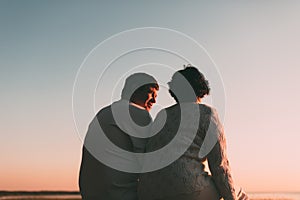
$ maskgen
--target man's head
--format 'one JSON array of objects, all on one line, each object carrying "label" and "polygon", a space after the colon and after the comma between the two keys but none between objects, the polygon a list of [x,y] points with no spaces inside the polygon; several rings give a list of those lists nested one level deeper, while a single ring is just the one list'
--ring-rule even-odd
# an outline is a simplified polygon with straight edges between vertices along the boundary
[{"label": "man's head", "polygon": [[159,90],[159,85],[158,85],[156,80],[151,76],[147,74],[143,73],[135,73],[130,76],[126,79],[124,87],[122,91],[121,97],[142,107],[149,111],[154,103],[156,102],[157,91]]}]

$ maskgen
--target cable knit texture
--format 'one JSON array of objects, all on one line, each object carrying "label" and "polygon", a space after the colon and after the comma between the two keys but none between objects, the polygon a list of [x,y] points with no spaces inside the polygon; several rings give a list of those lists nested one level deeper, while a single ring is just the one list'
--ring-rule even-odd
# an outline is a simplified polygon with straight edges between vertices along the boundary
[{"label": "cable knit texture", "polygon": [[[153,172],[145,173],[140,176],[138,191],[140,200],[151,200],[168,198],[172,197],[181,196],[184,194],[188,195],[195,192],[200,192],[209,187],[213,187],[217,189],[219,196],[224,198],[224,200],[235,200],[236,198],[232,178],[230,172],[229,163],[226,154],[226,141],[222,125],[218,117],[216,110],[204,104],[199,104],[200,117],[200,121],[196,136],[192,143],[182,156],[171,164],[159,170]],[[154,151],[161,148],[172,140],[176,134],[181,120],[180,106],[177,104],[165,109],[167,114],[167,120],[162,130],[150,139],[146,147],[146,152]],[[202,144],[204,140],[209,127],[211,122],[217,138],[216,143],[210,152],[204,157],[200,159],[198,156]],[[205,170],[205,165],[202,163],[207,160],[212,175],[209,175]]]}]

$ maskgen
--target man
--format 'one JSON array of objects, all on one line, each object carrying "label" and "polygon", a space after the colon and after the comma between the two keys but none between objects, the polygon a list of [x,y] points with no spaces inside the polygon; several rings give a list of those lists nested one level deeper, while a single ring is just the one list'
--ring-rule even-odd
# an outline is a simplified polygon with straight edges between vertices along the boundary
[{"label": "man", "polygon": [[[139,137],[139,133],[135,133],[136,128],[133,126],[146,127],[152,120],[149,111],[156,101],[157,92],[159,87],[155,79],[151,76],[144,73],[137,73],[127,77],[121,96],[121,100],[113,103],[113,104],[100,110],[91,123],[84,142],[79,178],[79,183],[80,191],[83,200],[137,200],[137,188],[138,174],[125,172],[119,169],[123,167],[122,162],[130,161],[135,166],[135,160],[119,155],[115,152],[126,151],[139,153],[144,152],[144,148],[146,143],[146,139]],[[99,137],[103,132],[110,142],[102,142],[106,140]],[[106,143],[113,143],[117,147],[110,148],[112,145]],[[126,117],[126,111],[130,114]],[[130,122],[129,118],[133,119]],[[130,123],[133,121],[135,124]]]}]

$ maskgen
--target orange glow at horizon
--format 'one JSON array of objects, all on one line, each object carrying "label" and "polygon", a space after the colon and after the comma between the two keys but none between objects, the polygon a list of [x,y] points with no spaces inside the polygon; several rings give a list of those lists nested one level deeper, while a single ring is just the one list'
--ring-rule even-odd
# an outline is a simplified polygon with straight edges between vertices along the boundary
[{"label": "orange glow at horizon", "polygon": [[27,171],[24,170],[18,172],[16,171],[8,171],[7,169],[5,174],[0,174],[1,178],[0,186],[0,190],[25,190],[31,191],[50,190],[79,191],[78,184],[78,172],[73,170],[73,171],[65,169],[47,170],[40,170],[33,168]]}]

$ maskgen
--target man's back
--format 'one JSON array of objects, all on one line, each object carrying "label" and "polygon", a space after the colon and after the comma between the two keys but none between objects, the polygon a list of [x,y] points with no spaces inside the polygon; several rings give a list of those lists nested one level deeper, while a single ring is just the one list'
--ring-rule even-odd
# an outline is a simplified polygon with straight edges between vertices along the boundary
[{"label": "man's back", "polygon": [[[137,199],[137,190],[136,192],[138,175],[139,174],[122,172],[107,166],[96,159],[90,152],[87,145],[89,140],[90,141],[94,140],[92,130],[89,126],[89,129],[85,139],[85,146],[83,146],[82,162],[81,164],[79,181],[80,191],[84,200],[94,199],[95,200],[101,199],[110,200],[133,200]],[[131,137],[120,129],[117,125],[115,121],[111,110],[111,106],[108,106],[100,111],[93,120],[97,120],[106,136],[113,143],[120,148],[132,152],[136,151],[135,145],[132,143],[138,143],[143,144],[143,139],[139,139]],[[151,118],[148,112],[130,105],[129,109],[132,119],[138,124],[136,125],[145,126],[151,122]]]}]

